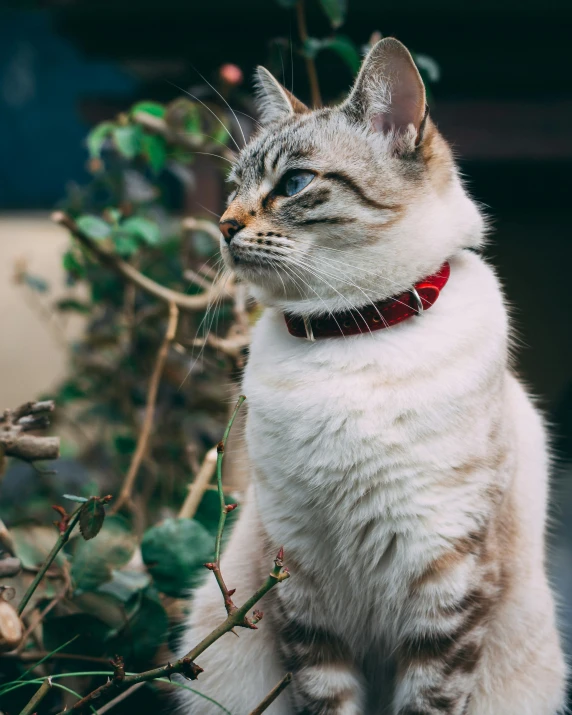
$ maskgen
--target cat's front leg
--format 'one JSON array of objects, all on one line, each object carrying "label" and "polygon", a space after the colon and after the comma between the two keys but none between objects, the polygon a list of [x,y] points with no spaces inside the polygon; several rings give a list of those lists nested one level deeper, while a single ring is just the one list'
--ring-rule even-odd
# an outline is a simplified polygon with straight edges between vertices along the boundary
[{"label": "cat's front leg", "polygon": [[457,552],[448,554],[434,562],[423,576],[412,587],[397,655],[398,671],[393,711],[395,715],[465,715],[468,711],[476,680],[476,676],[492,612],[499,597],[498,572],[495,564],[482,564],[473,552],[463,556]]},{"label": "cat's front leg", "polygon": [[301,621],[288,609],[287,598],[283,603],[280,596],[276,594],[275,606],[279,616],[277,631],[278,646],[285,668],[291,672],[293,677],[289,692],[294,712],[298,715],[363,715],[364,711],[365,691],[363,681],[349,655],[349,649],[338,637],[324,629],[312,626]]}]

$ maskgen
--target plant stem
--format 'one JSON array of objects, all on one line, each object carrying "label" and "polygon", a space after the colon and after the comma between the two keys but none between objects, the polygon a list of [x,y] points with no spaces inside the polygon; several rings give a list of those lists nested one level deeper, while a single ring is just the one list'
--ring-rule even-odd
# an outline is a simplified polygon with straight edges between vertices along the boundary
[{"label": "plant stem", "polygon": [[217,460],[217,448],[214,447],[206,453],[202,464],[193,481],[189,486],[187,496],[178,514],[178,518],[193,518],[205,492],[215,472]]},{"label": "plant stem", "polygon": [[18,614],[21,615],[27,604],[59,552],[67,542],[71,534],[79,519],[81,509],[81,505],[72,515],[65,531],[61,533],[41,568],[39,570],[36,576],[24,595],[17,609]]},{"label": "plant stem", "polygon": [[109,514],[116,514],[122,506],[131,502],[131,496],[134,484],[142,461],[147,451],[152,430],[158,389],[170,346],[175,337],[178,323],[179,311],[177,306],[173,301],[169,306],[169,319],[165,335],[157,356],[153,372],[149,384],[146,403],[145,416],[134,454],[118,498]]},{"label": "plant stem", "polygon": [[31,715],[37,711],[37,707],[52,688],[52,683],[51,678],[47,677],[43,682],[41,686],[20,713],[20,715]]},{"label": "plant stem", "polygon": [[61,711],[58,715],[66,713],[82,713],[95,704],[100,705],[120,692],[135,684],[170,676],[175,673],[179,673],[188,678],[195,679],[201,670],[193,661],[223,635],[229,632],[235,627],[243,624],[247,614],[260,599],[277,584],[289,577],[289,573],[286,569],[282,569],[281,551],[275,561],[275,566],[264,583],[242,606],[227,616],[225,620],[182,658],[175,662],[137,674],[127,676],[121,680],[111,680],[93,691],[66,711]]},{"label": "plant stem", "polygon": [[67,228],[77,241],[83,246],[103,265],[107,266],[125,280],[132,283],[148,294],[168,304],[173,303],[182,311],[193,311],[204,310],[217,298],[228,298],[228,293],[224,281],[220,281],[209,290],[197,295],[188,295],[168,288],[154,281],[143,274],[133,266],[102,247],[79,228],[77,224],[72,218],[62,211],[56,211],[51,216],[51,220]]},{"label": "plant stem", "polygon": [[312,104],[314,109],[322,107],[322,101],[314,58],[306,56],[306,50],[304,46],[308,40],[308,35],[305,14],[305,9],[304,0],[298,0],[296,7],[296,12],[299,38],[302,44],[302,48],[305,58],[306,68],[311,92]]},{"label": "plant stem", "polygon": [[284,677],[268,694],[259,704],[258,706],[251,711],[249,715],[259,715],[266,710],[290,683],[292,679],[292,673],[287,673]]},{"label": "plant stem", "polygon": [[229,434],[235,419],[240,408],[246,399],[244,395],[240,395],[234,409],[226,428],[221,441],[217,447],[217,465],[216,469],[217,475],[217,482],[220,504],[220,515],[215,547],[215,562],[220,571],[220,554],[222,539],[226,518],[228,511],[225,501],[222,482],[222,465],[225,449]]}]

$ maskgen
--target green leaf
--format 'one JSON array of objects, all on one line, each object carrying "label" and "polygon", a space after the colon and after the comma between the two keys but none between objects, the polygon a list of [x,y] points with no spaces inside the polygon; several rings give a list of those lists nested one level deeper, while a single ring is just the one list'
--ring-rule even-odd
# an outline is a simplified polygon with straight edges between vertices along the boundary
[{"label": "green leaf", "polygon": [[64,253],[62,260],[63,269],[76,277],[85,277],[85,266],[80,262],[75,254],[72,250],[69,250]]},{"label": "green leaf", "polygon": [[128,257],[139,251],[139,244],[135,236],[125,234],[119,231],[113,233],[113,241],[116,252],[123,257]]},{"label": "green leaf", "polygon": [[91,312],[91,306],[75,299],[62,299],[56,302],[55,305],[58,310],[64,312],[78,312],[83,314],[87,314]]},{"label": "green leaf", "polygon": [[71,380],[63,383],[59,390],[56,400],[57,403],[62,405],[73,401],[87,397],[87,392],[80,385],[77,381]]},{"label": "green leaf", "polygon": [[87,214],[79,217],[76,222],[79,229],[89,237],[95,240],[98,240],[106,238],[110,235],[111,227],[107,222],[96,216]]},{"label": "green leaf", "polygon": [[110,645],[115,648],[114,652],[120,651],[129,662],[147,663],[152,659],[159,646],[165,642],[168,634],[169,622],[167,614],[158,599],[152,597],[148,592],[140,601],[139,607],[124,629]]},{"label": "green leaf", "polygon": [[102,149],[106,139],[111,133],[115,127],[114,123],[107,121],[96,126],[87,136],[87,144],[89,153],[91,158],[100,158]]},{"label": "green leaf", "polygon": [[[11,528],[10,532],[15,548],[15,554],[20,561],[25,569],[35,569],[45,561],[50,551],[58,538],[58,530],[52,526],[19,526]],[[56,557],[55,564],[62,566],[66,560],[64,555],[61,551]]]},{"label": "green leaf", "polygon": [[139,153],[141,146],[142,129],[137,125],[116,127],[113,131],[113,137],[114,143],[119,153],[127,159],[133,159]]},{"label": "green leaf", "polygon": [[166,108],[161,104],[156,102],[150,101],[142,101],[135,104],[131,109],[131,115],[141,112],[149,114],[156,117],[163,118],[166,112]]},{"label": "green leaf", "polygon": [[308,56],[315,57],[321,50],[331,50],[340,56],[354,74],[358,72],[361,64],[361,59],[358,50],[352,41],[344,35],[336,35],[335,37],[327,38],[324,40],[319,40],[309,37],[305,47],[308,53],[313,53]]},{"label": "green leaf", "polygon": [[81,508],[79,519],[79,526],[81,534],[86,541],[95,537],[100,531],[103,525],[105,518],[105,509],[101,501],[96,497],[91,497]]},{"label": "green leaf", "polygon": [[122,455],[132,455],[135,450],[136,446],[136,440],[134,436],[130,434],[116,434],[113,439],[113,443],[116,451]]},{"label": "green leaf", "polygon": [[157,224],[145,218],[138,216],[134,216],[127,219],[121,224],[120,229],[121,231],[136,237],[141,240],[150,245],[156,245],[160,242],[161,236],[159,228]]},{"label": "green leaf", "polygon": [[[199,138],[202,137],[201,117],[198,107],[195,103],[184,100],[185,102],[185,116],[184,127],[185,131],[194,136]],[[185,150],[188,154],[188,150]]]},{"label": "green leaf", "polygon": [[229,142],[230,135],[229,131],[224,122],[220,124],[217,123],[217,126],[213,134],[213,138],[215,141],[225,145]]},{"label": "green leaf", "polygon": [[144,572],[132,571],[112,570],[112,579],[99,587],[97,592],[111,595],[123,603],[127,602],[135,595],[149,586],[151,579],[148,573]]},{"label": "green leaf", "polygon": [[133,556],[137,543],[136,537],[129,529],[124,519],[116,516],[107,518],[97,538],[89,541],[77,540],[73,552],[71,574],[77,591],[92,591],[113,578],[113,569],[118,569],[127,564]]},{"label": "green leaf", "polygon": [[435,82],[439,82],[441,75],[441,68],[435,59],[425,54],[414,53],[413,58],[424,81]]},{"label": "green leaf", "polygon": [[196,586],[205,574],[204,563],[211,561],[214,555],[214,537],[195,519],[184,519],[168,518],[145,532],[141,546],[142,558],[155,582],[158,590],[168,595],[178,597],[184,595],[187,590]]},{"label": "green leaf", "polygon": [[84,497],[78,496],[76,495],[64,494],[63,497],[74,502],[80,503],[84,503],[88,501],[88,499]]},{"label": "green leaf", "polygon": [[117,224],[121,218],[122,217],[122,213],[119,209],[112,207],[106,209],[106,213],[109,217],[109,219],[112,223]]},{"label": "green leaf", "polygon": [[341,26],[344,22],[347,11],[347,0],[320,0],[320,3],[332,26],[335,29]]},{"label": "green leaf", "polygon": [[152,170],[157,175],[164,167],[167,157],[167,150],[166,143],[163,137],[156,135],[144,134],[142,138],[142,152],[149,163]]}]

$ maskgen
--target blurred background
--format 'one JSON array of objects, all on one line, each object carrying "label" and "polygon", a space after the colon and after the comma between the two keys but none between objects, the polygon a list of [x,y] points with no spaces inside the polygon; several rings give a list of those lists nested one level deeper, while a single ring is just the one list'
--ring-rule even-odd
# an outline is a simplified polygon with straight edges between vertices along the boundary
[{"label": "blurred background", "polygon": [[[216,112],[236,140],[253,130],[251,80],[256,64],[265,64],[306,103],[316,98],[308,79],[308,60],[315,66],[324,103],[335,102],[349,89],[361,54],[375,32],[397,37],[413,51],[430,91],[432,116],[455,150],[466,183],[491,220],[489,256],[503,281],[515,326],[516,370],[532,389],[552,426],[555,459],[550,557],[553,577],[562,596],[562,627],[572,654],[572,365],[570,190],[572,162],[572,85],[569,78],[569,39],[572,5],[563,1],[458,3],[446,0],[400,2],[291,0],[212,0],[138,0],[22,0],[0,6],[0,409],[42,396],[54,396],[63,409],[55,430],[64,440],[57,487],[80,490],[85,483],[114,488],[132,460],[145,401],[146,385],[165,324],[165,314],[155,315],[143,296],[125,295],[125,286],[109,285],[108,273],[70,245],[69,234],[48,217],[56,207],[75,217],[98,215],[115,227],[138,215],[158,226],[157,242],[142,227],[134,245],[115,236],[113,250],[161,282],[184,292],[197,292],[215,275],[216,249],[206,230],[174,229],[171,221],[189,216],[216,222],[224,197],[224,159],[232,145],[211,115]],[[173,442],[159,438],[141,472],[143,498],[164,505],[144,516],[138,535],[159,519],[172,518],[204,453],[219,437],[244,354],[236,358],[210,344],[196,363],[197,332],[205,319],[202,313],[179,326],[184,334],[171,352],[157,407],[164,429],[177,432]],[[0,516],[15,529],[31,521],[46,523],[44,500],[58,489],[25,465],[11,465],[0,493]],[[162,143],[131,135],[134,106],[176,129],[194,132],[196,151],[176,152],[168,136],[159,134]],[[125,301],[132,301],[132,314],[152,317],[125,347]],[[122,399],[109,397],[119,370],[131,380]],[[216,319],[222,335],[233,326],[232,309],[223,310]],[[212,157],[214,140],[222,146],[223,161]],[[118,328],[111,338],[101,332],[109,324]],[[229,114],[226,100],[237,110],[238,120]],[[103,121],[117,123],[96,134]],[[195,275],[210,260],[201,282]],[[229,490],[242,482],[229,476]],[[185,464],[182,472],[171,465],[175,460]],[[166,589],[175,602],[180,591]],[[135,139],[143,148],[129,149]]]}]

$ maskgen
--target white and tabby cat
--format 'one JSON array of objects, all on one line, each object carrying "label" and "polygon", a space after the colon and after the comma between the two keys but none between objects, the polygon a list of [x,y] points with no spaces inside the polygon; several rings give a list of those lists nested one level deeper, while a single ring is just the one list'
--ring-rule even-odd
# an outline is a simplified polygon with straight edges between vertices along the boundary
[{"label": "white and tabby cat", "polygon": [[[565,669],[544,562],[548,458],[543,420],[510,369],[507,316],[499,284],[490,266],[475,251],[483,243],[484,221],[460,182],[449,148],[427,114],[423,83],[408,51],[394,39],[383,39],[371,51],[347,100],[338,107],[309,111],[262,68],[258,73],[262,130],[242,152],[231,175],[237,186],[221,221],[223,257],[266,308],[255,329],[243,390],[248,399],[246,439],[253,477],[248,497],[223,559],[223,573],[239,604],[260,585],[281,545],[293,577],[273,589],[260,606],[266,614],[257,630],[225,635],[197,661],[205,670],[195,685],[236,715],[246,715],[288,670],[294,681],[267,712],[276,714],[507,715],[553,715],[563,709]],[[213,577],[197,592],[185,646],[195,644],[226,615]],[[413,306],[416,315],[380,330],[389,304]],[[220,710],[198,696],[186,694],[183,711],[209,715]],[[450,280],[420,297],[424,280],[446,270]]]}]

